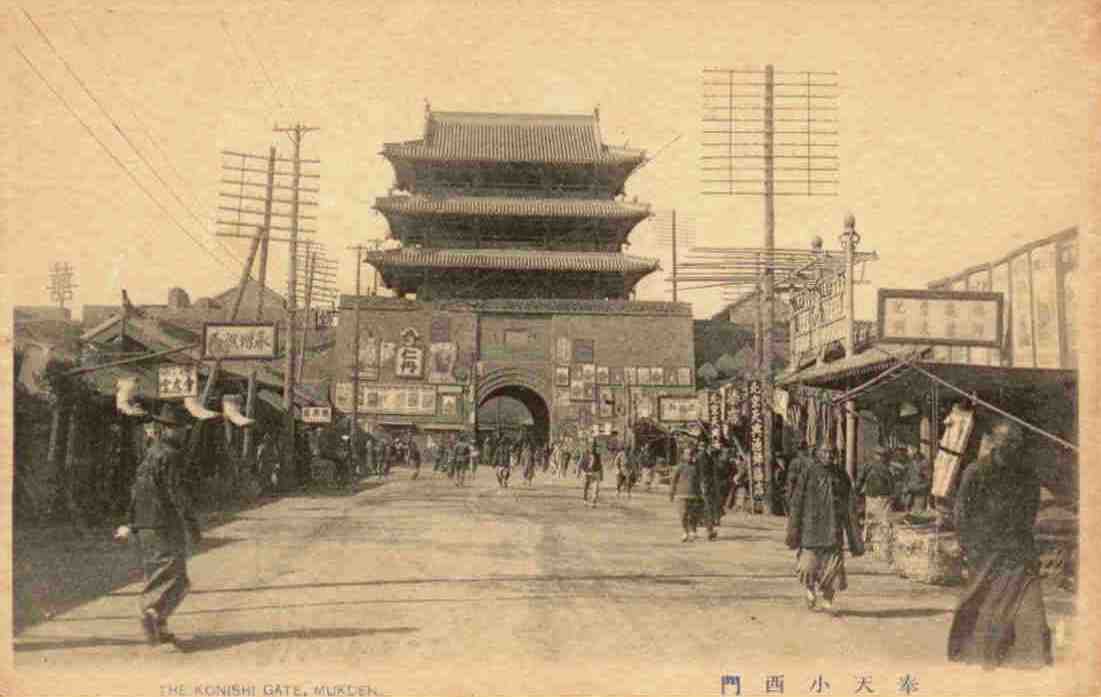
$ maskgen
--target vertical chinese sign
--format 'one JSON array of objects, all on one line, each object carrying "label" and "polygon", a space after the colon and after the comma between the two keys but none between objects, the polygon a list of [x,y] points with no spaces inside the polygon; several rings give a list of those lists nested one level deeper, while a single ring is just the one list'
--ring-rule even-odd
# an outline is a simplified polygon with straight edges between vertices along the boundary
[{"label": "vertical chinese sign", "polygon": [[763,508],[765,493],[765,463],[764,459],[765,445],[765,421],[766,413],[763,402],[762,384],[761,380],[753,380],[749,382],[750,412],[750,422],[751,488],[755,511],[760,512]]}]

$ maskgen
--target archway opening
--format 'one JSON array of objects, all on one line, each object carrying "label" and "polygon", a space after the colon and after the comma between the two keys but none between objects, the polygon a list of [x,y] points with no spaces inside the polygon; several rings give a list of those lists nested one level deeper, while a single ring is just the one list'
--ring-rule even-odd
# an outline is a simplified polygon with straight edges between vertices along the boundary
[{"label": "archway opening", "polygon": [[499,430],[515,439],[524,436],[530,436],[535,443],[544,444],[548,441],[550,426],[550,415],[548,406],[541,396],[532,389],[517,385],[506,385],[491,391],[481,400],[478,410],[479,431],[487,433]]}]

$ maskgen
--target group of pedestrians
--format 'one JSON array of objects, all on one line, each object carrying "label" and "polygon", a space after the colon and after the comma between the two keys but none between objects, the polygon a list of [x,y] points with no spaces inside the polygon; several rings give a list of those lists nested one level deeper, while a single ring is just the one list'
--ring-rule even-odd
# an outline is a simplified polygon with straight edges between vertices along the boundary
[{"label": "group of pedestrians", "polygon": [[[956,497],[955,519],[969,577],[951,626],[947,652],[949,660],[978,663],[986,667],[1008,664],[1036,667],[1052,664],[1051,636],[1044,606],[1033,529],[1040,502],[1040,481],[1028,459],[1022,429],[1011,421],[1000,421],[989,431],[989,449],[965,470]],[[882,521],[891,486],[890,464],[882,450],[861,472],[854,487],[836,451],[825,443],[813,451],[802,447],[789,461],[784,495],[788,516],[784,543],[796,553],[795,573],[809,609],[833,611],[836,594],[848,588],[844,557],[864,554],[864,535],[857,531],[853,505],[860,494],[867,498],[870,521]],[[188,416],[180,407],[167,405],[153,417],[154,438],[134,476],[127,524],[114,531],[116,540],[133,540],[139,552],[145,581],[140,598],[139,617],[141,631],[152,646],[175,642],[166,622],[190,591],[186,557],[201,538],[199,522],[181,481]],[[710,541],[717,538],[725,501],[736,499],[733,489],[724,496],[723,481],[736,488],[739,469],[729,470],[728,449],[712,447],[711,435],[704,428],[698,435],[679,432],[669,497],[676,505],[685,543],[694,540],[702,524]],[[467,471],[473,472],[481,456],[496,465],[499,487],[508,487],[509,470],[518,466],[529,483],[537,467],[554,468],[561,477],[568,467],[568,447],[561,441],[549,450],[496,439],[480,454],[470,433],[449,436],[437,449],[435,471],[446,471],[458,487],[465,486]],[[594,440],[576,458],[577,471],[584,479],[583,499],[594,507],[598,504],[605,456]],[[611,446],[611,456],[619,493],[630,495],[642,464],[644,449]],[[419,473],[419,451],[411,438],[395,440],[381,462],[403,457]]]}]

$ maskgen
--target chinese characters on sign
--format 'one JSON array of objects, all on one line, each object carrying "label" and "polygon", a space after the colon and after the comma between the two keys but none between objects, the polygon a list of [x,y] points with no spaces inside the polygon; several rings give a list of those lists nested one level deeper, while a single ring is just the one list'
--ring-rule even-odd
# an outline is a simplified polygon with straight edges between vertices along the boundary
[{"label": "chinese characters on sign", "polygon": [[661,396],[659,400],[659,417],[661,421],[673,422],[696,421],[700,419],[700,406],[697,397],[675,397]]},{"label": "chinese characters on sign", "polygon": [[883,342],[971,346],[999,347],[1001,343],[1002,294],[976,291],[935,291],[879,289],[879,341]]},{"label": "chinese characters on sign", "polygon": [[751,483],[754,503],[755,507],[762,503],[765,495],[765,472],[764,449],[765,427],[764,420],[766,413],[763,402],[761,381],[755,380],[749,382],[750,408]]},{"label": "chinese characters on sign", "polygon": [[326,406],[322,407],[316,406],[307,406],[302,408],[302,422],[307,423],[319,424],[326,423],[331,423],[332,419],[332,414],[331,407]]},{"label": "chinese characters on sign", "polygon": [[173,398],[194,397],[198,395],[198,374],[196,366],[171,365],[163,365],[158,368],[158,397],[162,399]]},{"label": "chinese characters on sign", "polygon": [[832,341],[842,339],[846,330],[844,306],[845,280],[844,274],[839,273],[823,279],[816,287],[794,293],[790,299],[791,317],[789,322],[790,342],[790,352],[793,364],[800,363],[813,356],[823,347]]},{"label": "chinese characters on sign", "polygon": [[210,359],[274,359],[276,349],[277,329],[274,323],[265,324],[259,323],[205,323],[203,332],[202,357]]},{"label": "chinese characters on sign", "polygon": [[423,349],[414,346],[404,345],[397,348],[395,359],[395,376],[405,378],[420,378],[423,372],[424,354]]}]

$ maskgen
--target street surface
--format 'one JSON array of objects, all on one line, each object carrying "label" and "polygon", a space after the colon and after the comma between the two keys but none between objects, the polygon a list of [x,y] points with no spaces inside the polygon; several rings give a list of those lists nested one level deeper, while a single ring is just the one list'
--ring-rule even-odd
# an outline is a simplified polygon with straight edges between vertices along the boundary
[{"label": "street surface", "polygon": [[[498,490],[491,469],[482,467],[472,485],[461,490],[426,467],[418,481],[399,468],[388,482],[364,481],[354,495],[301,495],[276,500],[207,531],[203,551],[189,560],[193,591],[170,623],[179,648],[145,646],[136,617],[137,582],[25,630],[15,640],[15,666],[26,695],[74,695],[65,685],[83,685],[89,694],[233,694],[297,694],[477,694],[720,694],[721,675],[738,676],[742,694],[765,694],[766,675],[784,675],[785,694],[807,694],[820,674],[832,694],[853,694],[863,675],[875,694],[897,694],[901,678],[911,676],[919,695],[974,690],[1049,694],[1070,690],[1068,642],[1060,638],[1056,669],[1032,673],[1001,671],[993,674],[946,664],[945,642],[958,589],[921,585],[899,577],[882,562],[871,558],[849,559],[849,590],[839,596],[839,616],[809,612],[793,576],[793,553],[783,547],[783,518],[729,514],[717,542],[683,543],[666,486],[621,500],[606,486],[597,509],[582,504],[578,479],[537,478],[535,487]],[[1068,623],[1073,604],[1066,597],[1049,599],[1050,624]]]}]

